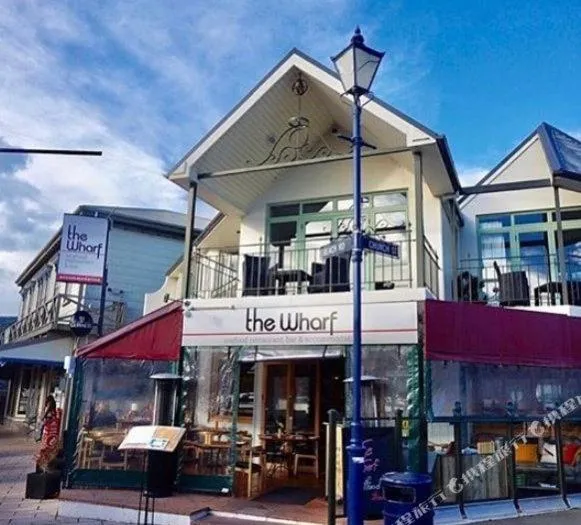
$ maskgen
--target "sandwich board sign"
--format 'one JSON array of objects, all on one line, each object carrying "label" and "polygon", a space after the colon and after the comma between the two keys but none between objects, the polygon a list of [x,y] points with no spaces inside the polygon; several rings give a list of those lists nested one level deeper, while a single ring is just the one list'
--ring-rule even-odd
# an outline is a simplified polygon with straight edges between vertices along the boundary
[{"label": "sandwich board sign", "polygon": [[145,450],[165,452],[170,453],[174,451],[185,434],[185,428],[168,426],[136,426],[131,428],[118,448],[120,450]]}]

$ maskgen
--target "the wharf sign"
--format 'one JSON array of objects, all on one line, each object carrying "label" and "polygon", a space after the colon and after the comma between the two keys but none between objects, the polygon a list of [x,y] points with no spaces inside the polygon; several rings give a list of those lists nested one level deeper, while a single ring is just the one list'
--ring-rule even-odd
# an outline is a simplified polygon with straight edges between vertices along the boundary
[{"label": "the wharf sign", "polygon": [[[188,311],[184,314],[183,346],[265,345],[283,345],[352,344],[352,306],[348,304],[332,305],[277,307],[272,308],[260,307],[217,309],[196,309]],[[417,307],[415,302],[407,303],[364,303],[362,307],[362,335],[364,344],[412,344],[417,342]]]},{"label": "the wharf sign", "polygon": [[107,219],[69,214],[65,214],[63,222],[57,276],[58,281],[92,284],[102,284],[104,278],[109,224]]}]

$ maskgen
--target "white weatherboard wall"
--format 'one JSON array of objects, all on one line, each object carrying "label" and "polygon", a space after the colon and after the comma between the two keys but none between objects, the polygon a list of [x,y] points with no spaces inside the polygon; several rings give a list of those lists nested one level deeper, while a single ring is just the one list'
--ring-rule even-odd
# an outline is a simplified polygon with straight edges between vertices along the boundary
[{"label": "white weatherboard wall", "polygon": [[[240,231],[240,245],[255,245],[265,242],[265,234],[267,206],[270,204],[335,196],[348,196],[353,194],[352,165],[351,161],[344,161],[305,166],[286,170],[267,192],[254,202],[252,207],[242,219]],[[408,220],[411,224],[413,240],[415,236],[415,212],[414,179],[413,173],[387,156],[363,158],[363,193],[405,190],[408,196]],[[440,200],[433,196],[428,187],[424,184],[424,220],[426,236],[440,257],[442,257],[442,213]],[[412,275],[416,274],[415,258],[412,254]]]},{"label": "white weatherboard wall", "polygon": [[[461,207],[465,225],[461,232],[460,259],[478,259],[478,251],[476,229],[476,218],[480,215],[514,212],[522,212],[546,209],[554,209],[554,195],[552,187],[535,189],[496,193],[481,194],[469,198]],[[551,173],[542,147],[538,137],[534,137],[513,158],[490,182],[491,184],[543,179],[550,179]],[[560,189],[561,207],[581,206],[581,194]]]}]

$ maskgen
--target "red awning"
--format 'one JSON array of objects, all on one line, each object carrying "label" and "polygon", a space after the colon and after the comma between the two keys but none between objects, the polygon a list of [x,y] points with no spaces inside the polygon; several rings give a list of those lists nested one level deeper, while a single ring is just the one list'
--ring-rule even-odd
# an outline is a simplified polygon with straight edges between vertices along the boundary
[{"label": "red awning", "polygon": [[425,350],[427,359],[478,363],[571,368],[581,368],[581,319],[564,315],[487,306],[474,304],[439,301],[425,301]]},{"label": "red awning", "polygon": [[174,302],[146,315],[139,319],[77,350],[77,356],[84,358],[111,358],[133,360],[150,360],[171,361],[179,359],[182,334],[183,315],[180,302]]}]

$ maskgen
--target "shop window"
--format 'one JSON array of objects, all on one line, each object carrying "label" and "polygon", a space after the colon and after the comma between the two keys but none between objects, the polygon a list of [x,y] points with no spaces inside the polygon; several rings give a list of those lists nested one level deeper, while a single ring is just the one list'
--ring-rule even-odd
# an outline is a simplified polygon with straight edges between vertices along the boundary
[{"label": "shop window", "polygon": [[151,375],[170,371],[170,363],[160,362],[113,359],[87,359],[79,364],[83,371],[83,383],[81,409],[77,415],[79,424],[79,438],[77,446],[77,468],[91,470],[110,470],[139,471],[143,469],[144,455],[137,451],[119,451],[118,447],[123,440],[129,429],[135,426],[152,424],[154,397],[154,384]]},{"label": "shop window", "polygon": [[[236,352],[230,351],[226,353],[212,353],[212,364],[210,394],[209,417],[212,420],[216,418],[231,418],[233,413],[234,393],[236,389],[236,382],[238,382],[239,397],[238,414],[239,420],[252,418],[254,410],[254,363],[235,363],[238,356]],[[237,372],[238,377],[234,377]]]}]

